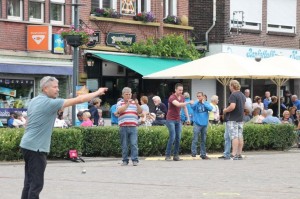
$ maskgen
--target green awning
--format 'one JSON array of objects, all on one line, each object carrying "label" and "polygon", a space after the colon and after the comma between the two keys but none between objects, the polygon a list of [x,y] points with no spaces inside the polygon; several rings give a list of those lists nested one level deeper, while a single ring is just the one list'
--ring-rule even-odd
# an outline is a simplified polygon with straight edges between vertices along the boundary
[{"label": "green awning", "polygon": [[182,64],[186,63],[187,61],[173,59],[161,58],[148,57],[140,56],[136,56],[116,54],[94,53],[93,54],[93,55],[107,61],[113,62],[131,69],[132,70],[142,75],[143,76],[151,74],[157,72]]}]

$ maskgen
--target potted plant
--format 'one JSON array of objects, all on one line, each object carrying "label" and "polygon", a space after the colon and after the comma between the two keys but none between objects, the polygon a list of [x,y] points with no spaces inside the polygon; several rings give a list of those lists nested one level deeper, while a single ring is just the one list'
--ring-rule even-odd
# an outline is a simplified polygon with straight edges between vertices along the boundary
[{"label": "potted plant", "polygon": [[167,16],[164,20],[163,18],[163,21],[164,23],[169,24],[173,24],[177,25],[181,24],[181,21],[179,17],[172,15]]},{"label": "potted plant", "polygon": [[155,18],[152,12],[142,12],[144,13],[139,13],[135,16],[133,16],[133,19],[136,21],[142,21],[146,23],[149,22],[154,22],[155,20]]},{"label": "potted plant", "polygon": [[120,18],[121,15],[116,11],[114,9],[108,8],[95,8],[91,14],[93,14],[97,17],[101,17],[114,18]]},{"label": "potted plant", "polygon": [[68,44],[69,45],[75,47],[82,46],[80,45],[85,44],[89,42],[89,37],[95,32],[91,29],[87,28],[79,29],[75,29],[75,27],[73,25],[68,29],[67,30],[63,29],[63,28],[58,31],[58,34],[60,34],[62,38],[66,40]]}]

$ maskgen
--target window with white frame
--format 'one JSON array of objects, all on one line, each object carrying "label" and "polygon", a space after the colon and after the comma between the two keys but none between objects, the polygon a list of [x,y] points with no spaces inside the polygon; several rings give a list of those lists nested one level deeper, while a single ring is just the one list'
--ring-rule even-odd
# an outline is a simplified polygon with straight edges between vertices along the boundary
[{"label": "window with white frame", "polygon": [[230,27],[233,28],[245,29],[256,30],[261,30],[262,18],[262,0],[250,0],[252,1],[246,0],[231,0],[230,3]]},{"label": "window with white frame", "polygon": [[267,3],[267,31],[281,32],[288,33],[296,33],[297,8],[297,0],[283,0],[285,1],[279,0],[268,0]]},{"label": "window with white frame", "polygon": [[63,25],[64,23],[64,6],[65,0],[51,0],[50,9],[50,23],[52,24],[59,25]]},{"label": "window with white frame", "polygon": [[166,18],[168,16],[177,16],[177,0],[164,0],[163,6],[164,12],[164,18]]},{"label": "window with white frame", "polygon": [[29,3],[29,21],[35,22],[39,22],[43,23],[44,21],[44,0],[30,0]]},{"label": "window with white frame", "polygon": [[151,0],[137,0],[136,4],[137,3],[136,7],[137,9],[136,13],[137,11],[137,13],[150,12],[151,10]]},{"label": "window with white frame", "polygon": [[21,0],[8,0],[7,5],[7,18],[13,20],[23,20],[23,1]]},{"label": "window with white frame", "polygon": [[92,10],[94,10],[96,8],[110,8],[116,10],[117,10],[117,0],[92,0]]}]

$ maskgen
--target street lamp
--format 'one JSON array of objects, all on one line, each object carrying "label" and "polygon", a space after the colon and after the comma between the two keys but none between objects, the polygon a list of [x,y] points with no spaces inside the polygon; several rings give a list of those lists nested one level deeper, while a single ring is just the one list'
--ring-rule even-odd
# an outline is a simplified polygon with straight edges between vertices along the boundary
[{"label": "street lamp", "polygon": [[95,62],[93,57],[91,53],[87,53],[85,54],[86,66],[89,67],[93,67]]}]

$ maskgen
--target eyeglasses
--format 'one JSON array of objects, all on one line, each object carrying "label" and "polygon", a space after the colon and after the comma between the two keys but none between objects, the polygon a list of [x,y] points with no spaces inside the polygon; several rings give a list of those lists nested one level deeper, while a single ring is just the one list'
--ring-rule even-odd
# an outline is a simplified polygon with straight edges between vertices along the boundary
[{"label": "eyeglasses", "polygon": [[196,96],[199,97],[204,97],[202,96]]}]

